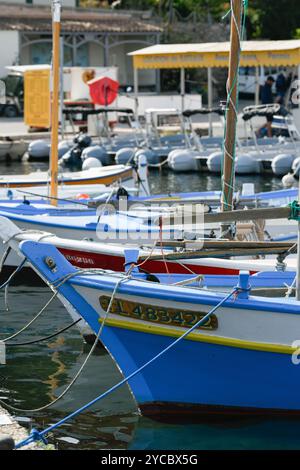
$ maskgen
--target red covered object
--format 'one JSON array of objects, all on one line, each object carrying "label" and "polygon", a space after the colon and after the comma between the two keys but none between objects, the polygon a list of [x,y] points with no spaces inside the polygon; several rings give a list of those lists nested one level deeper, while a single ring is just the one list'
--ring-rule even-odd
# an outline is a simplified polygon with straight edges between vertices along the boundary
[{"label": "red covered object", "polygon": [[119,82],[116,81],[108,77],[99,77],[91,80],[87,83],[89,87],[90,95],[91,99],[94,104],[106,106],[114,102],[117,97],[118,92],[119,88]]}]

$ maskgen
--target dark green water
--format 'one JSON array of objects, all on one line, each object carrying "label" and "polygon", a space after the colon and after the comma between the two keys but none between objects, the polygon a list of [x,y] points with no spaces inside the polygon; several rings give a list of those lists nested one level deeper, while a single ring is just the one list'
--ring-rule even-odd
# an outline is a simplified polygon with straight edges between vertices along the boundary
[{"label": "dark green water", "polygon": [[[127,387],[124,386],[109,397],[78,417],[57,430],[49,439],[60,449],[233,449],[300,449],[300,420],[262,420],[209,423],[193,425],[170,425],[158,423],[138,415],[135,403]],[[53,400],[69,383],[84,360],[89,350],[88,346],[84,344],[77,330],[73,328],[57,338],[36,345],[7,348],[7,366],[0,366],[0,393],[1,399],[18,408],[27,409],[39,407]],[[120,373],[109,356],[104,350],[99,350],[94,353],[81,376],[68,394],[57,404],[46,411],[33,414],[19,411],[16,415],[31,417],[33,426],[42,429],[58,420],[95,397],[120,380]],[[5,338],[25,325],[46,302],[51,295],[47,288],[34,288],[16,287],[10,289],[9,296],[11,310],[7,312],[4,307],[3,292],[0,292],[0,326],[1,338]],[[149,175],[153,192],[206,190],[220,190],[220,177],[193,174],[155,173]],[[70,323],[70,318],[59,301],[55,301],[30,329],[16,339],[16,343],[49,335]],[[236,186],[241,187],[242,182],[255,182],[256,191],[276,189],[281,188],[279,178],[253,177],[238,178]],[[14,173],[28,172],[33,166],[20,166],[12,168],[3,168],[1,172]],[[67,436],[79,440],[77,444],[63,441]]]}]

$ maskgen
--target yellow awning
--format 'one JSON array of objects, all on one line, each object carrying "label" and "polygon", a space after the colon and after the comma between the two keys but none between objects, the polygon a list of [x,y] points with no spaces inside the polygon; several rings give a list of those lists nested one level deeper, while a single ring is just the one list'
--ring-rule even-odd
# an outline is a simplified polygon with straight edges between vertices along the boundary
[{"label": "yellow awning", "polygon": [[[133,57],[133,66],[137,69],[189,68],[227,67],[228,63],[230,46],[229,42],[218,42],[216,43],[184,44],[163,44],[147,47],[128,54]],[[300,40],[286,40],[284,41],[243,41],[240,66],[295,66],[300,64]]]}]

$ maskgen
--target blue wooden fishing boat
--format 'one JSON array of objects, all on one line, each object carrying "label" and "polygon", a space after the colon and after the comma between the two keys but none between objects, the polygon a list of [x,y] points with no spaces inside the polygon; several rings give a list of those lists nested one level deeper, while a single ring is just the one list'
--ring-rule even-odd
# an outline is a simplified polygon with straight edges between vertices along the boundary
[{"label": "blue wooden fishing boat", "polygon": [[296,415],[300,413],[300,403],[298,389],[300,382],[299,370],[293,358],[297,352],[300,331],[299,326],[300,303],[293,298],[265,298],[251,295],[248,276],[244,274],[240,275],[239,286],[230,295],[191,287],[166,285],[111,273],[101,274],[78,272],[53,246],[26,241],[21,243],[20,248],[37,272],[55,289],[69,312],[76,311],[82,316],[96,334],[104,322],[100,338],[123,373],[127,377],[185,334],[189,334],[127,382],[143,414],[161,419],[177,418],[189,415],[193,419],[213,414],[257,414]]}]

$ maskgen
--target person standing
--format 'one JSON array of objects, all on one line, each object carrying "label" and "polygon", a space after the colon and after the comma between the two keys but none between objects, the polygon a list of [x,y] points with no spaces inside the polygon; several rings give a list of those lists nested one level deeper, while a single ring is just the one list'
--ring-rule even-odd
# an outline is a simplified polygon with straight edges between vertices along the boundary
[{"label": "person standing", "polygon": [[[273,97],[272,88],[275,81],[273,77],[272,76],[268,76],[265,82],[265,83],[261,89],[261,103],[262,105],[273,104],[274,100]],[[257,131],[257,135],[260,136],[263,129],[266,129],[268,137],[272,137],[272,128],[273,116],[267,114],[266,116],[267,122]]]},{"label": "person standing", "polygon": [[275,81],[273,77],[272,76],[268,76],[261,90],[261,104],[271,104],[274,102],[272,90],[273,85]]},{"label": "person standing", "polygon": [[287,89],[287,81],[283,72],[280,72],[278,76],[277,77],[275,84],[276,90],[276,100],[275,98],[276,103],[278,103],[282,105],[284,104],[284,99]]}]

